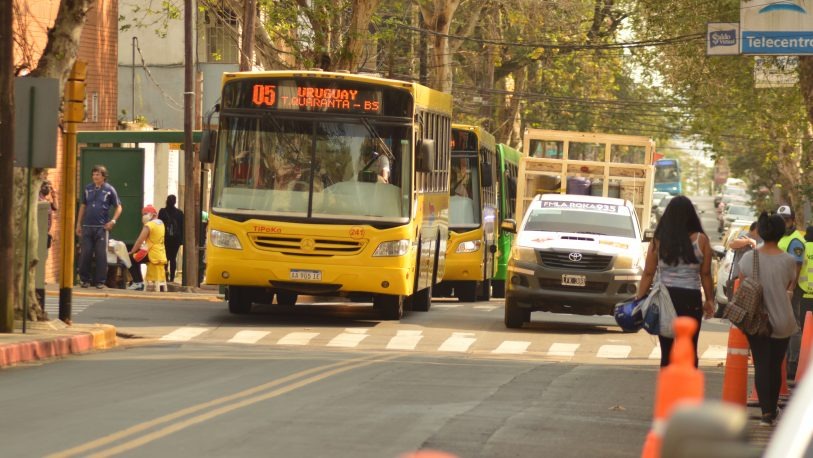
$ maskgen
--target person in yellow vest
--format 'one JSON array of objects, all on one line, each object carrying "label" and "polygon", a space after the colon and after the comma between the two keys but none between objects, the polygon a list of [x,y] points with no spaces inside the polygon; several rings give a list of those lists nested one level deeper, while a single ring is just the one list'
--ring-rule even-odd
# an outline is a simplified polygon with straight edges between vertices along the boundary
[{"label": "person in yellow vest", "polygon": [[802,290],[802,295],[794,311],[799,328],[795,334],[791,337],[789,347],[787,370],[787,378],[790,380],[795,380],[801,344],[802,333],[805,322],[806,313],[809,311],[813,312],[813,226],[807,226],[805,236],[805,257],[799,277],[798,286]]},{"label": "person in yellow vest", "polygon": [[[130,251],[132,265],[129,271],[134,281],[127,289],[136,290],[144,290],[144,279],[141,272],[141,263],[148,263],[146,282],[166,283],[165,268],[167,261],[166,251],[164,243],[165,235],[165,225],[157,216],[158,212],[153,205],[146,205],[142,211],[142,222],[144,226]],[[146,257],[140,258],[136,255],[143,247],[147,252]]]},{"label": "person in yellow vest", "polygon": [[[792,296],[791,302],[797,322],[799,322],[799,304],[804,293],[801,286],[801,273],[803,264],[805,260],[806,246],[805,234],[796,229],[796,220],[794,211],[790,206],[784,205],[778,208],[777,214],[781,216],[785,222],[786,229],[785,236],[778,242],[778,247],[789,254],[796,260],[797,266],[797,283]],[[799,354],[799,346],[794,346],[792,341],[788,348],[787,359],[787,375],[788,379],[795,379],[795,375]]]}]

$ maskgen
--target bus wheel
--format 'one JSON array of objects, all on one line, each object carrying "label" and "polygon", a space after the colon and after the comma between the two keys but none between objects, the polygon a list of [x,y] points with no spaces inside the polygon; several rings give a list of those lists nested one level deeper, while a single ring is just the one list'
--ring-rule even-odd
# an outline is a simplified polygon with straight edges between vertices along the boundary
[{"label": "bus wheel", "polygon": [[277,297],[277,304],[283,306],[295,306],[298,298],[298,294],[293,292],[285,291],[277,291],[276,295]]},{"label": "bus wheel", "polygon": [[492,296],[496,298],[505,298],[505,280],[492,280]]},{"label": "bus wheel", "polygon": [[465,282],[461,282],[455,286],[454,291],[456,296],[460,302],[476,302],[478,293],[477,289],[478,283],[477,281],[467,281]]},{"label": "bus wheel", "polygon": [[483,281],[480,285],[480,292],[479,290],[478,300],[483,301],[489,301],[491,297],[491,288],[492,284],[491,279],[488,279]]},{"label": "bus wheel", "polygon": [[431,285],[423,290],[416,291],[410,298],[411,302],[411,310],[425,312],[431,308],[432,294],[433,289]]},{"label": "bus wheel", "polygon": [[379,311],[383,319],[388,320],[399,320],[403,317],[404,311],[404,297],[400,295],[390,295],[381,294],[374,296],[373,307]]},{"label": "bus wheel", "polygon": [[504,319],[505,326],[508,328],[521,328],[524,323],[530,321],[530,310],[520,308],[517,304],[515,299],[509,298],[507,297],[505,301],[504,312],[505,312]]},{"label": "bus wheel", "polygon": [[250,313],[252,306],[252,296],[249,289],[240,287],[230,286],[229,288],[228,303],[229,312],[233,314],[246,314]]}]

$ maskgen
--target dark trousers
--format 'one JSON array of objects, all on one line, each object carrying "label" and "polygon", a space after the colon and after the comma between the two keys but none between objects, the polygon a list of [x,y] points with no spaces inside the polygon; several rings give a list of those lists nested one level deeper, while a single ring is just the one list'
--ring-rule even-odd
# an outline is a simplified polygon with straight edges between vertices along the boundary
[{"label": "dark trousers", "polygon": [[792,303],[795,317],[799,328],[795,334],[790,337],[787,356],[787,377],[790,381],[795,379],[800,353],[801,343],[805,317],[807,311],[813,311],[813,298],[804,298],[804,293],[797,285],[794,293],[794,297]]},{"label": "dark trousers", "polygon": [[[667,289],[674,306],[677,316],[687,316],[695,319],[699,323],[693,337],[694,350],[695,358],[695,368],[698,364],[697,349],[701,321],[703,313],[702,306],[702,296],[700,290],[681,288],[668,287]],[[661,367],[665,367],[669,364],[669,360],[674,339],[661,336],[658,336],[661,349]]]},{"label": "dark trousers", "polygon": [[149,262],[149,255],[145,256],[139,263],[134,258],[132,254],[130,254],[131,267],[129,269],[130,274],[132,278],[133,283],[143,283],[143,276],[141,270],[141,265]]},{"label": "dark trousers", "polygon": [[781,386],[781,368],[789,343],[789,338],[777,339],[769,337],[747,335],[754,364],[755,372],[755,385],[761,410],[763,415],[775,415]]},{"label": "dark trousers", "polygon": [[[108,233],[104,227],[88,226],[83,226],[80,247],[79,277],[83,283],[104,284],[107,277],[107,247],[108,243],[107,238]],[[93,274],[91,272],[91,265],[95,257],[95,268]]]},{"label": "dark trousers", "polygon": [[167,281],[172,282],[174,281],[177,268],[177,257],[181,244],[180,242],[165,240],[165,247],[167,255],[168,262],[165,267],[167,271]]}]

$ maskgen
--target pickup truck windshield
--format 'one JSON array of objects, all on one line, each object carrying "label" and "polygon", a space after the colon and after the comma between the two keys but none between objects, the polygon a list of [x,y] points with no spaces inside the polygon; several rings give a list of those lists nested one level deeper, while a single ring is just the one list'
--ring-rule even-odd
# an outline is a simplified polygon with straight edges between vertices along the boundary
[{"label": "pickup truck windshield", "polygon": [[637,238],[632,217],[627,207],[618,207],[618,212],[611,212],[549,208],[538,208],[532,210],[522,230],[527,231],[534,231],[580,233],[631,238]]}]

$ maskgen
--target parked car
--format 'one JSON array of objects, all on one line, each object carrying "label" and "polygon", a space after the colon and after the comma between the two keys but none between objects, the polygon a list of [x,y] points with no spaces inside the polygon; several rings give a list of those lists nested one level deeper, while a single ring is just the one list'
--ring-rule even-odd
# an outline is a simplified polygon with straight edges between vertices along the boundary
[{"label": "parked car", "polygon": [[674,196],[669,195],[662,198],[657,207],[655,211],[656,223],[658,222],[663,215],[668,204]]},{"label": "parked car", "polygon": [[749,206],[732,204],[727,207],[724,219],[724,224],[727,229],[734,221],[740,220],[753,222],[756,221],[757,217],[756,213],[752,207]]}]

